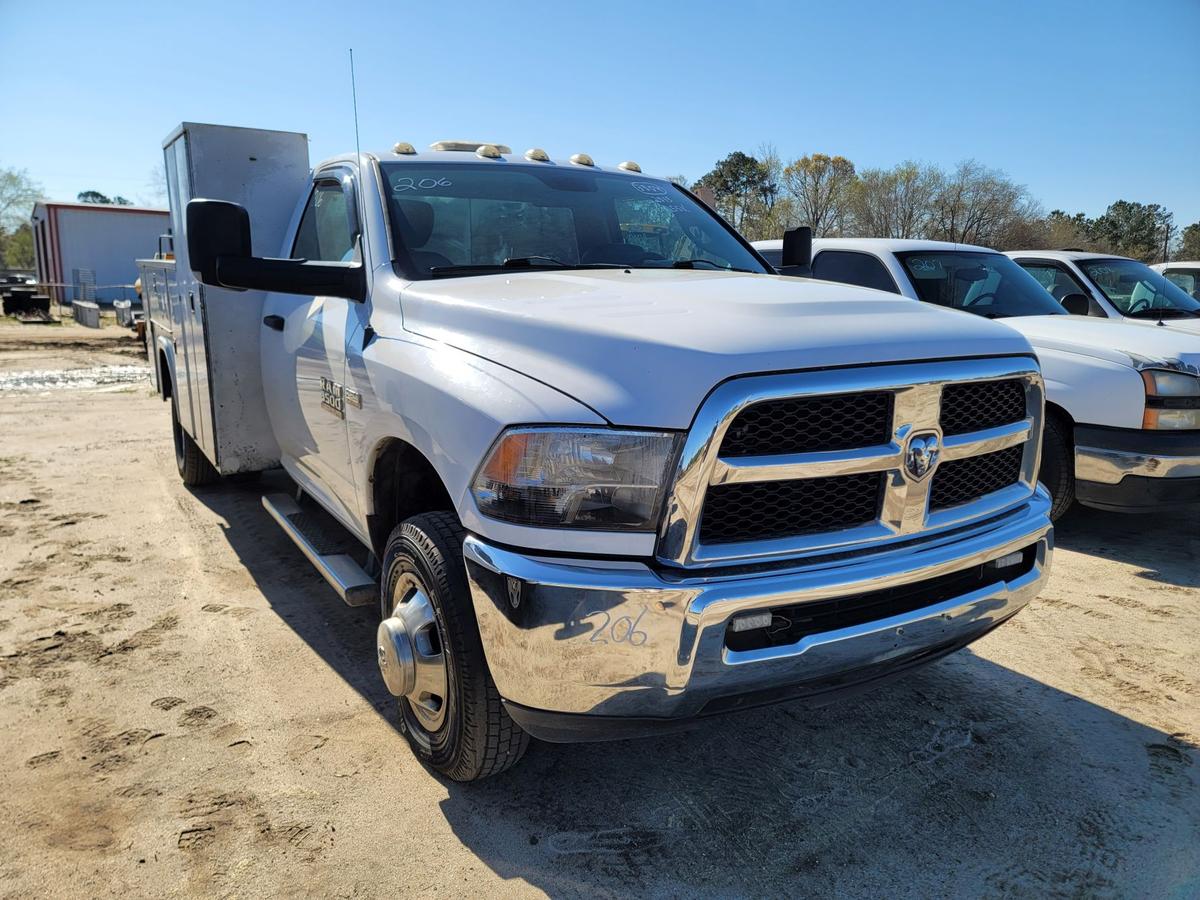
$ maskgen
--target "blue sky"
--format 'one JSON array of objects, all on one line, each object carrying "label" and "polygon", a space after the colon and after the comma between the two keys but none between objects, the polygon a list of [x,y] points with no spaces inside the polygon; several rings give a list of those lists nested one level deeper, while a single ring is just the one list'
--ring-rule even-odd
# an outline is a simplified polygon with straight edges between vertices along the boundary
[{"label": "blue sky", "polygon": [[649,172],[697,178],[729,151],[772,143],[788,159],[811,152],[842,153],[861,167],[886,166],[910,157],[947,166],[971,156],[1027,185],[1046,207],[1097,214],[1117,198],[1165,204],[1181,225],[1200,220],[1200,0],[1056,2],[733,2],[445,3],[160,2],[148,3],[0,0],[0,78],[6,110],[0,130],[0,165],[27,168],[57,200],[89,188],[145,200],[163,137],[182,119],[308,132],[313,161],[354,147],[346,48],[355,47],[363,148],[456,137],[544,147],[557,157],[584,150],[604,164],[634,158]]}]

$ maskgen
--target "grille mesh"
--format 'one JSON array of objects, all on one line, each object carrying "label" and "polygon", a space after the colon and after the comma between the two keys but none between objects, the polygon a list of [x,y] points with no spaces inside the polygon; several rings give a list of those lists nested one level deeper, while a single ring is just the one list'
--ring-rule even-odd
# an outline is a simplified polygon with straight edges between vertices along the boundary
[{"label": "grille mesh", "polygon": [[738,415],[726,433],[721,450],[723,457],[739,457],[853,449],[887,443],[891,436],[893,395],[889,392],[871,392],[858,394],[772,400],[750,406]]},{"label": "grille mesh", "polygon": [[709,489],[700,528],[700,541],[712,544],[796,536],[840,530],[868,523],[877,518],[884,473],[867,473],[843,476],[714,486]]},{"label": "grille mesh", "polygon": [[945,435],[954,435],[983,430],[1021,421],[1026,415],[1026,402],[1023,382],[1017,378],[999,381],[962,383],[948,385],[943,388],[940,418],[940,424]]},{"label": "grille mesh", "polygon": [[1019,482],[1024,445],[1017,445],[1000,451],[943,463],[935,472],[930,495],[930,509],[938,509],[970,501]]}]

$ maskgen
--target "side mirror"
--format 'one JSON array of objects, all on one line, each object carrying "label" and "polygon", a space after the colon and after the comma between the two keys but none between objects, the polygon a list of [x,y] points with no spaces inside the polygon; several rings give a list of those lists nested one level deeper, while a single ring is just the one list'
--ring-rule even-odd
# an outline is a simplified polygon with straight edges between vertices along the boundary
[{"label": "side mirror", "polygon": [[186,209],[186,223],[189,264],[193,274],[204,284],[219,285],[217,267],[219,258],[251,258],[251,235],[249,217],[245,209],[238,204],[216,200],[198,199],[188,202]]},{"label": "side mirror", "polygon": [[806,268],[810,266],[812,257],[812,229],[808,226],[801,226],[784,232],[781,268],[799,267]]},{"label": "side mirror", "polygon": [[1091,304],[1089,298],[1082,293],[1074,292],[1064,296],[1060,302],[1067,312],[1074,315],[1086,316],[1090,314],[1091,308]]},{"label": "side mirror", "polygon": [[203,284],[237,290],[257,290],[313,296],[340,297],[360,302],[366,299],[366,281],[362,263],[334,262],[312,262],[301,259],[260,258],[252,256],[249,216],[244,208],[237,204],[218,200],[196,199],[187,203],[186,216],[189,263],[194,274]]}]

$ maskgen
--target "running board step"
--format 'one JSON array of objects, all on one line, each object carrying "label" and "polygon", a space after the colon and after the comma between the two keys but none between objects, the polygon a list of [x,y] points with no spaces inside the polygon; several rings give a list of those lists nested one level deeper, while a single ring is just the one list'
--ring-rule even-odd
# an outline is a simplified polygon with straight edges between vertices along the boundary
[{"label": "running board step", "polygon": [[329,538],[311,513],[304,510],[287,494],[272,494],[261,497],[263,506],[341,598],[350,606],[363,606],[378,603],[379,586],[349,554],[342,552],[336,541]]}]

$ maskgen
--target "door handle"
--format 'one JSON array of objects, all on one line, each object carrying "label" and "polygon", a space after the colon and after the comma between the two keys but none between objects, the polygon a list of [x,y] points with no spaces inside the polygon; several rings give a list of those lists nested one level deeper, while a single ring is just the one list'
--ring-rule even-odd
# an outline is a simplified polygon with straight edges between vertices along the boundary
[{"label": "door handle", "polygon": [[278,315],[269,315],[263,318],[263,324],[273,329],[274,330],[282,332],[284,329],[285,322],[284,318]]}]

